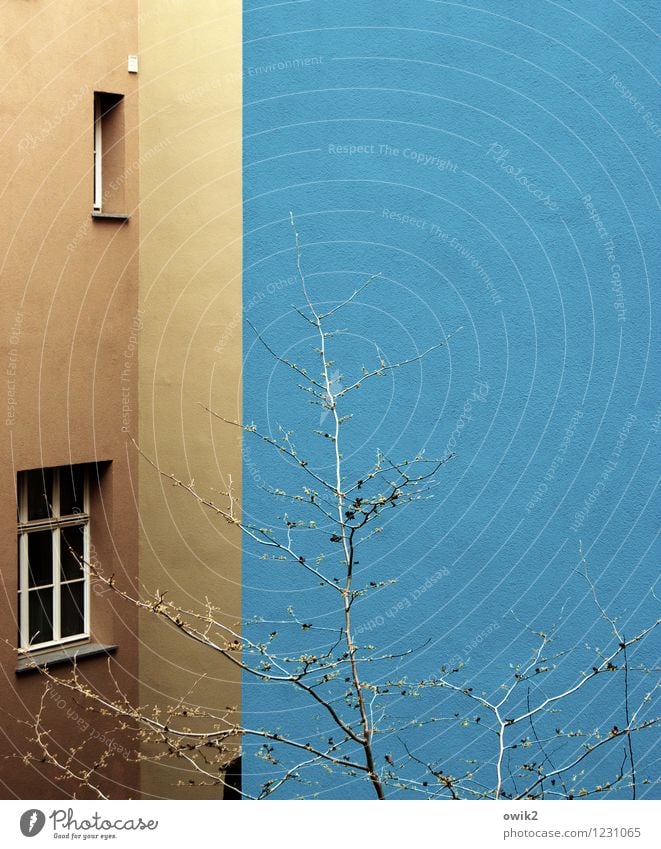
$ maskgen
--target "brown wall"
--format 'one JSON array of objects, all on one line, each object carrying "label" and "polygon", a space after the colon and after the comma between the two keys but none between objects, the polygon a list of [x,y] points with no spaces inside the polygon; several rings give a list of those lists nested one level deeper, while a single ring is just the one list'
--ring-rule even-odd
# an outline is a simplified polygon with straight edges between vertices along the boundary
[{"label": "brown wall", "polygon": [[[200,494],[214,499],[231,475],[237,499],[240,495],[241,455],[237,432],[212,420],[199,404],[208,404],[228,418],[240,417],[241,347],[241,1],[198,0],[193,7],[182,0],[140,0],[141,225],[140,292],[145,324],[140,340],[141,448],[165,470],[194,483]],[[142,529],[139,564],[143,582],[151,588],[167,589],[171,600],[196,610],[203,606],[205,595],[214,601],[225,623],[236,626],[240,618],[240,540],[237,532],[181,491],[176,491],[147,466],[142,466],[140,486]],[[207,675],[190,699],[212,711],[240,705],[239,672],[216,653],[200,647],[146,615],[141,622],[141,702],[163,704],[186,693],[201,673]],[[181,762],[142,767],[144,795],[197,798],[221,795],[222,790],[175,786],[196,776],[182,771]]]},{"label": "brown wall", "polygon": [[[23,754],[29,747],[20,721],[34,713],[44,684],[37,672],[16,677],[16,521],[15,482],[17,470],[99,460],[112,461],[92,521],[92,538],[101,566],[129,585],[137,576],[136,463],[123,427],[127,422],[137,431],[137,363],[133,340],[138,318],[138,189],[137,78],[126,71],[127,54],[137,52],[136,4],[133,0],[34,2],[4,4],[0,83],[1,141],[0,214],[4,237],[0,251],[3,308],[0,314],[0,361],[3,375],[0,432],[0,669],[3,713],[0,717],[0,745],[4,753]],[[94,89],[124,93],[124,199],[129,221],[92,220],[92,129]],[[91,593],[94,638],[120,646],[113,662],[114,674],[132,698],[137,698],[137,618],[135,610],[111,595]],[[45,767],[31,768],[14,759],[0,761],[0,796],[40,798],[69,796],[73,787],[53,782],[54,771]],[[81,732],[71,708],[49,699],[44,720],[58,746],[68,747]],[[136,766],[120,755],[110,769],[112,797],[135,796],[139,776]],[[81,660],[80,671],[95,687],[109,686],[105,659]],[[105,727],[99,717],[86,717],[98,737]]]}]

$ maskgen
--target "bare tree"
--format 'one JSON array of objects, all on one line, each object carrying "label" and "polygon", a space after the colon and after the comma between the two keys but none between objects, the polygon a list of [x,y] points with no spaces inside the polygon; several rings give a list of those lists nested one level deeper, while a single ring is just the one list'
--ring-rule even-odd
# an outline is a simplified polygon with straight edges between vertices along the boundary
[{"label": "bare tree", "polygon": [[[375,364],[338,380],[333,353],[336,317],[381,277],[373,274],[345,300],[325,309],[312,295],[303,271],[300,241],[292,215],[302,305],[294,309],[316,337],[315,365],[306,367],[286,357],[255,327],[255,336],[277,363],[294,373],[305,398],[320,409],[322,426],[316,433],[328,461],[325,467],[299,447],[294,431],[281,427],[275,435],[252,424],[230,421],[211,409],[209,414],[277,453],[298,473],[299,487],[270,488],[272,501],[283,513],[260,524],[243,517],[231,486],[209,495],[145,458],[173,487],[182,489],[221,520],[241,529],[247,543],[261,549],[265,561],[283,569],[293,565],[307,586],[316,586],[333,618],[302,615],[291,606],[277,620],[259,617],[251,622],[253,638],[223,622],[220,608],[209,598],[201,609],[183,608],[164,589],[137,595],[93,564],[80,564],[120,597],[169,624],[187,638],[219,655],[268,688],[276,702],[278,686],[299,691],[319,713],[303,733],[276,727],[248,727],[231,705],[209,712],[196,706],[193,690],[167,709],[135,706],[115,685],[111,699],[90,688],[77,669],[63,679],[43,670],[47,688],[68,692],[92,711],[115,717],[123,730],[133,729],[137,742],[150,744],[159,757],[184,761],[202,784],[225,785],[225,770],[241,746],[249,746],[273,772],[249,798],[267,798],[295,781],[305,793],[318,768],[367,783],[378,800],[396,792],[433,798],[570,798],[628,788],[634,797],[644,777],[637,775],[632,737],[657,723],[650,713],[653,689],[632,698],[631,676],[646,676],[653,670],[630,659],[659,621],[627,638],[599,602],[582,557],[583,569],[600,620],[610,628],[609,649],[597,649],[592,666],[566,679],[566,650],[556,650],[557,634],[529,629],[536,644],[528,661],[515,667],[496,693],[481,690],[462,658],[415,682],[398,676],[398,667],[421,647],[392,652],[361,641],[367,628],[356,621],[356,610],[370,597],[393,583],[370,565],[370,541],[391,528],[389,513],[433,496],[433,485],[453,454],[394,458],[377,449],[372,464],[355,474],[345,459],[352,444],[345,427],[351,419],[351,397],[375,379],[426,359],[449,343],[450,336],[407,358],[392,363],[378,350]],[[557,712],[607,676],[620,680],[624,715],[617,725],[610,714],[592,719],[590,731],[560,726]],[[36,753],[73,780],[94,787],[113,752],[109,750],[91,766],[83,766],[78,749],[64,758],[55,751],[41,709],[32,724]],[[455,774],[444,765],[453,759],[436,730],[443,722],[479,731],[478,754]],[[586,766],[591,761],[610,769],[610,761],[597,761],[599,754],[620,744],[622,757],[613,773],[596,781]],[[393,706],[400,697],[425,701],[424,718],[416,714],[416,701],[399,719]],[[580,784],[586,775],[593,784]]]}]

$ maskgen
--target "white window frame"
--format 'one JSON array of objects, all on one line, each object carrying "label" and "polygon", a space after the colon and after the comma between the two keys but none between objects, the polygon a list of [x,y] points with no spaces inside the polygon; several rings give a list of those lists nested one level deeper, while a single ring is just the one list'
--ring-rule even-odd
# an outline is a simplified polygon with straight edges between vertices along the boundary
[{"label": "white window frame", "polygon": [[[90,492],[89,467],[83,467],[83,512],[64,517],[60,517],[60,472],[70,467],[53,468],[53,483],[52,518],[28,520],[28,474],[20,474],[18,488],[18,508],[19,620],[19,651],[25,653],[87,640],[90,636],[90,576],[89,572],[90,542],[90,523],[89,506]],[[61,551],[61,531],[73,527],[83,527],[83,566],[82,570],[83,596],[83,632],[62,638],[61,633],[61,587],[73,582],[61,581],[60,557]],[[52,580],[50,584],[45,584],[29,589],[28,540],[29,532],[52,531]],[[53,639],[30,644],[29,593],[40,588],[53,588],[53,612],[52,617]]]},{"label": "white window frame", "polygon": [[103,155],[102,132],[102,112],[101,95],[95,92],[94,101],[94,188],[93,209],[98,212],[102,212],[103,196],[103,179],[102,159]]}]

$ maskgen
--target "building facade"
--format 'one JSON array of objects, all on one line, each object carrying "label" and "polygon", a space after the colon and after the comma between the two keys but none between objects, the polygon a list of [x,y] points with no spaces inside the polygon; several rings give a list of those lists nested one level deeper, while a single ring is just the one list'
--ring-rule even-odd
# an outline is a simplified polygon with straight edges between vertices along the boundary
[{"label": "building facade", "polygon": [[233,88],[208,83],[232,73],[240,61],[240,4],[201,4],[195,29],[187,29],[185,4],[123,0],[90,3],[12,4],[5,10],[1,97],[4,120],[0,208],[5,224],[0,266],[4,307],[0,316],[0,348],[6,393],[3,434],[0,537],[2,596],[0,671],[2,678],[0,788],[5,798],[60,798],[82,793],[72,776],[41,759],[35,724],[38,716],[57,761],[73,746],[84,745],[69,767],[77,774],[109,750],[115,753],[97,781],[108,797],[172,797],[187,776],[175,764],[151,766],[135,754],[141,743],[108,718],[88,713],[35,669],[66,677],[75,658],[80,679],[99,693],[123,692],[132,703],[165,706],[189,691],[191,677],[208,676],[195,697],[205,704],[239,705],[238,677],[213,658],[195,654],[187,641],[145,615],[94,577],[97,569],[133,597],[157,587],[181,594],[181,605],[193,608],[211,595],[231,622],[239,621],[239,541],[208,520],[194,503],[173,496],[154,467],[197,478],[198,486],[217,486],[218,463],[240,485],[240,445],[233,434],[213,433],[197,402],[220,405],[231,418],[239,409],[240,332],[232,334],[218,356],[218,340],[240,306],[240,75]]},{"label": "building facade", "polygon": [[[163,470],[195,484],[197,491],[216,500],[231,480],[237,501],[241,493],[241,443],[236,430],[215,420],[202,405],[234,421],[241,417],[241,267],[242,260],[241,131],[241,1],[196,3],[194,16],[188,2],[146,0],[140,3],[140,298],[144,323],[140,339],[140,446]],[[236,629],[240,621],[240,534],[143,463],[139,493],[141,523],[140,576],[147,588],[169,587],[170,596],[187,609],[201,610],[207,597],[214,601],[225,624]],[[169,702],[194,688],[190,699],[211,709],[240,706],[239,669],[145,614],[141,620],[140,667],[140,703]],[[196,778],[172,762],[143,763],[142,791],[159,797],[191,796],[191,788],[177,784]],[[197,786],[193,797],[216,796],[222,789]]]}]

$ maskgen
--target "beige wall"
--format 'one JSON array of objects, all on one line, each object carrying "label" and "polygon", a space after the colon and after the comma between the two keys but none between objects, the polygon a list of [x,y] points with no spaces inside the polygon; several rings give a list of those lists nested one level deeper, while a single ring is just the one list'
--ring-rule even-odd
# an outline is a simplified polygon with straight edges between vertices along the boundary
[{"label": "beige wall", "polygon": [[[207,404],[229,418],[240,417],[241,341],[241,3],[237,0],[202,0],[193,5],[179,0],[141,0],[139,18],[141,203],[140,298],[145,320],[140,339],[140,442],[142,450],[165,470],[194,483],[200,493],[212,497],[232,477],[237,497],[240,493],[240,443],[235,430],[212,421],[199,404]],[[139,572],[146,587],[168,589],[169,597],[187,607],[199,609],[206,595],[218,605],[227,624],[236,625],[240,617],[240,535],[143,463],[140,484],[141,535]],[[141,621],[141,702],[163,702],[184,695],[201,673],[207,677],[190,698],[213,710],[240,704],[238,671],[226,661],[146,615]],[[191,796],[191,789],[177,788],[176,783],[191,777],[174,764],[143,765],[143,793],[162,797]],[[221,789],[207,790],[195,790],[194,797],[221,795]]]},{"label": "beige wall", "polygon": [[[99,460],[113,461],[93,518],[93,540],[102,567],[129,585],[137,575],[136,462],[127,450],[121,399],[126,397],[137,426],[137,367],[123,365],[137,311],[138,177],[129,167],[138,157],[136,78],[127,73],[127,54],[137,52],[135,0],[34,2],[5,3],[2,12],[3,45],[0,66],[1,151],[0,156],[0,218],[3,230],[0,264],[3,305],[0,314],[0,348],[2,407],[0,434],[0,681],[1,688],[0,743],[2,754],[26,752],[25,726],[18,724],[35,713],[44,684],[37,673],[15,676],[17,578],[15,481],[17,470]],[[129,222],[92,220],[92,129],[94,89],[125,93],[125,203],[133,215]],[[113,666],[121,685],[132,698],[137,698],[137,618],[134,608],[92,592],[92,638],[120,645]],[[54,782],[55,773],[42,765],[37,769],[23,766],[20,760],[0,760],[0,796],[46,798],[69,796],[75,788]],[[119,755],[112,764],[107,790],[115,797],[137,796],[138,768]],[[58,745],[66,748],[82,736],[65,709],[50,703],[44,718]],[[105,660],[89,659],[80,663],[81,673],[102,690],[108,685]],[[105,722],[96,716],[91,729],[103,732]]]}]

